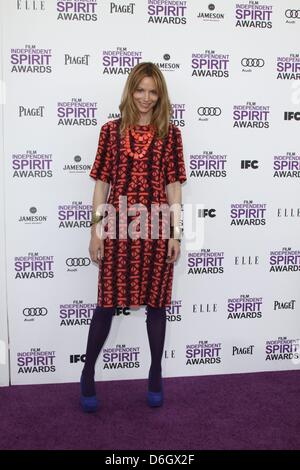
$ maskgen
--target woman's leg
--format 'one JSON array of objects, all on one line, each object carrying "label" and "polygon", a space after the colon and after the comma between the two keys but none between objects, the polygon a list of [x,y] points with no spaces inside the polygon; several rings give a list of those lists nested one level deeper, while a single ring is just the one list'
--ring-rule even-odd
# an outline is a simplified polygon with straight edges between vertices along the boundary
[{"label": "woman's leg", "polygon": [[165,337],[166,325],[166,307],[152,307],[148,305],[147,308],[147,320],[146,318],[148,336],[151,354],[151,361],[149,381],[149,391],[156,392],[160,392],[161,390],[160,382],[161,378],[161,362],[163,353]]},{"label": "woman's leg", "polygon": [[109,333],[115,308],[116,307],[101,307],[97,306],[93,314],[89,330],[87,343],[85,364],[82,373],[82,392],[83,396],[91,396],[96,395],[94,378],[95,368],[95,364],[99,354],[106,340]]}]

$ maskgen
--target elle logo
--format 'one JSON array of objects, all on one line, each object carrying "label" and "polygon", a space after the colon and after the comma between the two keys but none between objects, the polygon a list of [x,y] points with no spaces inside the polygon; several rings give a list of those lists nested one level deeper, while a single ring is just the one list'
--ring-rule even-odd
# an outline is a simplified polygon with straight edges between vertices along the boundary
[{"label": "elle logo", "polygon": [[21,9],[26,10],[39,11],[37,10],[44,11],[45,9],[45,1],[43,0],[17,0],[17,10],[21,10]]}]

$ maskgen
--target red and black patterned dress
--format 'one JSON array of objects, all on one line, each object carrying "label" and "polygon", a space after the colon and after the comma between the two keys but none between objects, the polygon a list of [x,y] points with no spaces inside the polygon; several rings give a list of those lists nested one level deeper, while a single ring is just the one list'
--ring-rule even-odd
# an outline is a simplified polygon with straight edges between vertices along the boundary
[{"label": "red and black patterned dress", "polygon": [[[136,307],[147,305],[158,307],[171,305],[171,301],[174,263],[166,263],[168,243],[168,238],[161,238],[162,222],[159,223],[159,236],[151,239],[151,204],[168,204],[166,192],[166,185],[176,181],[183,183],[186,179],[181,130],[170,122],[168,135],[164,139],[160,139],[155,135],[146,153],[143,158],[135,159],[125,154],[125,139],[120,135],[119,130],[121,119],[107,121],[101,128],[96,156],[90,175],[95,180],[99,179],[110,184],[110,190],[107,202],[112,205],[116,212],[117,219],[116,228],[115,236],[109,236],[104,239],[104,259],[99,261],[98,296],[98,305],[104,307],[121,306]],[[118,217],[121,213],[119,203],[119,196],[127,196],[127,209],[134,204],[142,203],[147,210],[147,216],[149,230],[147,237],[133,238],[128,235],[124,240],[120,235],[120,231],[124,225],[123,218],[119,229]],[[149,131],[149,125],[137,125],[134,130],[138,133],[143,133]],[[131,223],[142,211],[137,210],[136,215],[127,215],[125,226]],[[131,136],[131,149],[136,152],[141,144]],[[105,231],[111,230],[107,224]]]}]

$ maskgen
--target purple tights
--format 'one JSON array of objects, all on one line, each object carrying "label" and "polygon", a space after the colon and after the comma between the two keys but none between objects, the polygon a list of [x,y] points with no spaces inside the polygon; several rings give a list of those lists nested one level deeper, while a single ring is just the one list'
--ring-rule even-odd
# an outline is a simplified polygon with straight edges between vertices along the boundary
[{"label": "purple tights", "polygon": [[[92,396],[96,394],[94,378],[95,370],[95,364],[99,354],[108,336],[111,326],[113,315],[115,311],[115,307],[101,307],[97,306],[93,314],[89,330],[87,343],[85,364],[82,373],[82,392],[84,396]],[[161,362],[164,346],[166,323],[166,307],[154,307],[147,305],[147,316],[146,323],[151,355],[151,364],[149,372],[149,390],[153,392],[160,392],[161,366]]]}]

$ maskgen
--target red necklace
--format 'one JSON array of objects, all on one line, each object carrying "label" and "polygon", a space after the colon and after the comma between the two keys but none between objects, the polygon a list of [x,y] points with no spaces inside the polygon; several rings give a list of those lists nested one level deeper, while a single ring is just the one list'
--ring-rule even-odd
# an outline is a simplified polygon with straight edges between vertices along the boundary
[{"label": "red necklace", "polygon": [[[130,126],[126,128],[125,135],[125,151],[127,155],[135,159],[143,158],[145,155],[150,145],[155,133],[153,125],[150,125],[149,131],[148,131],[141,135],[134,130],[133,126]],[[136,140],[143,143],[144,144],[142,149],[141,152],[133,152],[130,145],[130,132]]]}]

